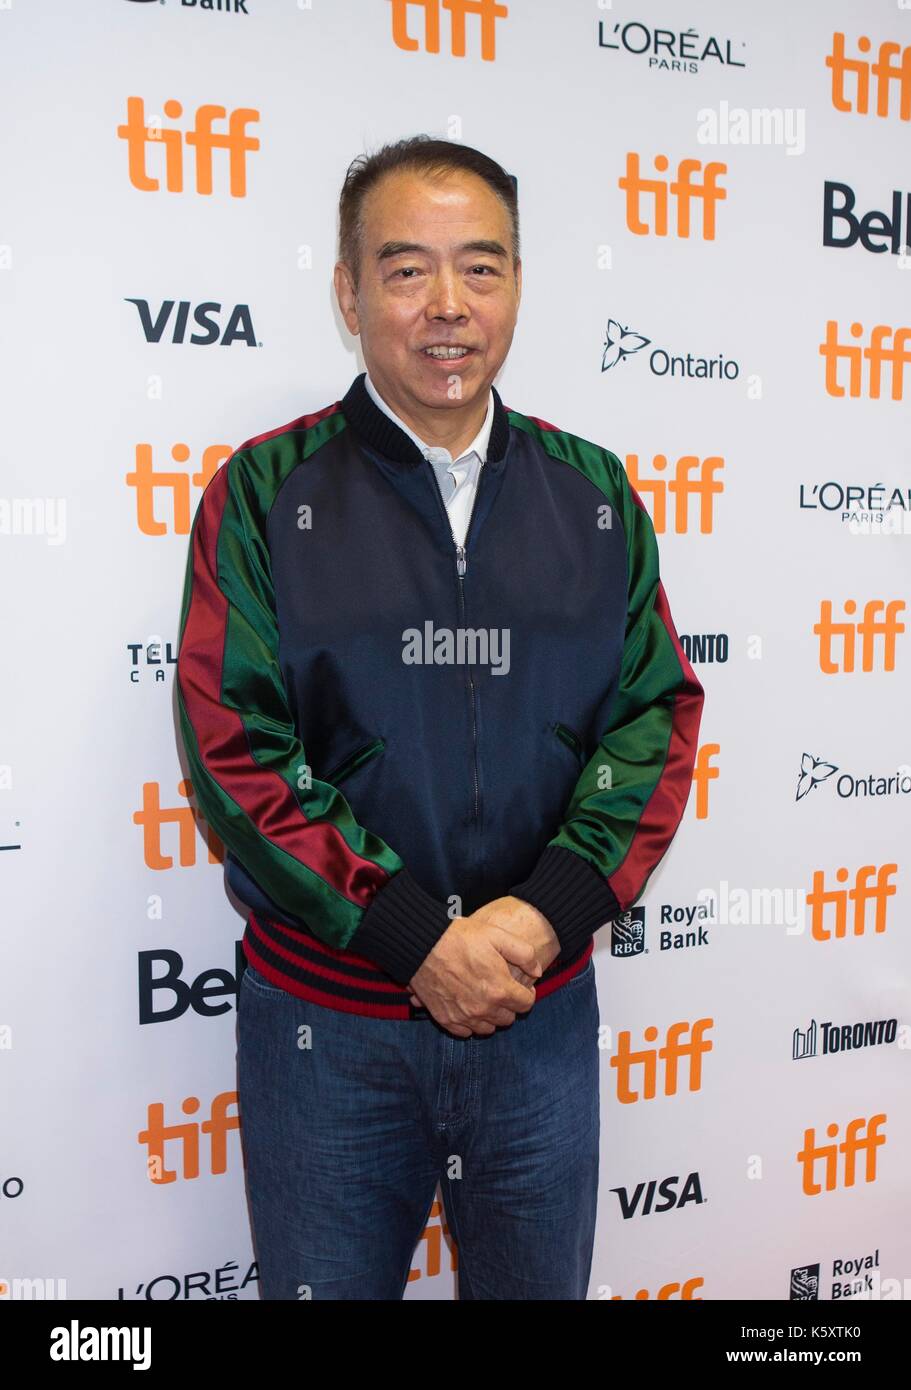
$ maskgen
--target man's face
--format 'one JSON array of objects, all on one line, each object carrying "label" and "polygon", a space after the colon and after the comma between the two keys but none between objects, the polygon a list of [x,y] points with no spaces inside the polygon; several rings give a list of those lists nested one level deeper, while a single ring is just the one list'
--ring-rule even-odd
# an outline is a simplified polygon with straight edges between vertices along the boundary
[{"label": "man's face", "polygon": [[[470,172],[456,171],[434,180],[415,173],[396,172],[383,177],[365,197],[359,288],[355,296],[352,279],[341,262],[335,268],[336,293],[349,330],[360,335],[366,366],[379,391],[399,413],[464,407],[480,397],[486,401],[488,391],[508,352],[515,328],[521,292],[521,263],[512,268],[511,225],[507,210],[484,180]],[[425,349],[440,344],[467,348],[460,358],[435,359]]]}]

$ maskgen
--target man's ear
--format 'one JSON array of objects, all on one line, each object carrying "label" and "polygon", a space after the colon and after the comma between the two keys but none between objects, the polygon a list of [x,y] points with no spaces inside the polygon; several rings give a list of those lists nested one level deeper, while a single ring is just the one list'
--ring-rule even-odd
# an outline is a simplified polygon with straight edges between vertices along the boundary
[{"label": "man's ear", "polygon": [[333,275],[335,291],[341,313],[348,328],[352,335],[358,335],[360,328],[356,302],[357,298],[352,275],[349,268],[345,262],[339,261],[335,266]]}]

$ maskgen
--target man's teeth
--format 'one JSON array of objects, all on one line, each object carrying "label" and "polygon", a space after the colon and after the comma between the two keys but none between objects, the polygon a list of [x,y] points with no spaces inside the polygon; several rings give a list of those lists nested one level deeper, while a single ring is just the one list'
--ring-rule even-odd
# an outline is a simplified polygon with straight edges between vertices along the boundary
[{"label": "man's teeth", "polygon": [[432,347],[423,350],[427,354],[439,358],[457,358],[466,354],[470,350],[463,347]]}]

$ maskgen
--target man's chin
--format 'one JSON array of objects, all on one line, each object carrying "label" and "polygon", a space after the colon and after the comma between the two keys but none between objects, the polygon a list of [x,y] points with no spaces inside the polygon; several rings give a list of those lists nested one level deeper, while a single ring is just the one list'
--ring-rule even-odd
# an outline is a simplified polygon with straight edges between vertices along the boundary
[{"label": "man's chin", "polygon": [[[449,363],[437,368],[436,364],[431,371],[420,370],[411,378],[412,393],[427,406],[452,407],[456,408],[468,404],[488,392],[489,384],[482,370],[482,360],[479,354],[477,363],[465,369],[464,365]],[[456,382],[461,382],[461,390],[455,392],[453,388]]]}]

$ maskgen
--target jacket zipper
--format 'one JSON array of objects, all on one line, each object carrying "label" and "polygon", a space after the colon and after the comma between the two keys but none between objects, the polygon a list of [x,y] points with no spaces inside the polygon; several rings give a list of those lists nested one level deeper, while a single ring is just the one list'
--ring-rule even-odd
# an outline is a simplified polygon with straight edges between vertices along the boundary
[{"label": "jacket zipper", "polygon": [[[428,460],[436,495],[445,521],[449,529],[456,554],[456,565],[461,623],[464,630],[465,624],[464,578],[467,568],[467,545],[478,502],[486,465],[482,465],[466,536],[466,545],[457,544],[435,471]],[[474,798],[474,822],[479,823],[480,810],[477,733],[476,702],[475,686],[469,663],[467,672],[472,712],[473,774]]]}]

